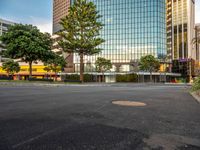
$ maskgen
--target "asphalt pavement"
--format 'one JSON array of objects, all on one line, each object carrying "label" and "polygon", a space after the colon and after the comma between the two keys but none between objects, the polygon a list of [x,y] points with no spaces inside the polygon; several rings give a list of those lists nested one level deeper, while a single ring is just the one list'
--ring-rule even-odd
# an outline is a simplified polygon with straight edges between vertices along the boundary
[{"label": "asphalt pavement", "polygon": [[[18,86],[0,85],[0,150],[200,150],[200,104],[190,95],[188,86],[156,85],[120,84],[114,84],[107,86],[67,86],[63,87],[23,85]],[[133,106],[125,106],[113,105],[112,102],[117,100],[141,102],[147,104],[141,107]]]}]

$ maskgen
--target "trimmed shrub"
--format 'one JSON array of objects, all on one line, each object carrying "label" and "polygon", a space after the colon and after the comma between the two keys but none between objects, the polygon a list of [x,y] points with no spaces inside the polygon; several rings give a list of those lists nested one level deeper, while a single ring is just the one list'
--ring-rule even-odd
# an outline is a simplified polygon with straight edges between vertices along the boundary
[{"label": "trimmed shrub", "polygon": [[128,74],[126,75],[116,75],[116,82],[137,82],[138,80],[138,76],[135,74]]},{"label": "trimmed shrub", "polygon": [[[78,74],[75,74],[71,75],[65,75],[64,80],[65,81],[71,81],[69,80],[74,81],[80,81],[80,76]],[[88,74],[84,74],[84,82],[95,82],[95,77],[92,75]]]},{"label": "trimmed shrub", "polygon": [[79,75],[78,74],[74,74],[72,75],[65,75],[64,81],[65,80],[74,80],[72,81],[76,80],[79,81],[80,79]]},{"label": "trimmed shrub", "polygon": [[94,77],[93,75],[89,74],[84,74],[84,82],[95,82]]},{"label": "trimmed shrub", "polygon": [[36,81],[49,82],[53,82],[53,79],[48,79],[42,78],[44,79],[34,78],[28,78],[28,81]]},{"label": "trimmed shrub", "polygon": [[13,77],[11,76],[0,76],[0,80],[13,80]]}]

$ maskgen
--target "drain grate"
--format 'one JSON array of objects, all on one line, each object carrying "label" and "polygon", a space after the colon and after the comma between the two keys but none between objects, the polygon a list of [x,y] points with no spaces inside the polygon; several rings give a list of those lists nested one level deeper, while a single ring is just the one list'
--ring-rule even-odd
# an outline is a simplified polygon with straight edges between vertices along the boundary
[{"label": "drain grate", "polygon": [[112,101],[112,104],[123,106],[137,107],[141,107],[146,106],[146,104],[141,102],[132,101],[122,100],[114,100],[116,101]]}]

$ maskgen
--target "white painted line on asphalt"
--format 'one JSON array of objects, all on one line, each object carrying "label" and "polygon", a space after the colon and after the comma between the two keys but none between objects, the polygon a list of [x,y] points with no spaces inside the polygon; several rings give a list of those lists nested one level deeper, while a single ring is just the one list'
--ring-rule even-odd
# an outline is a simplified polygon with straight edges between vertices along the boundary
[{"label": "white painted line on asphalt", "polygon": [[61,128],[56,128],[56,129],[48,131],[36,136],[24,141],[19,143],[12,146],[13,149],[14,147],[14,149],[22,146],[33,141],[38,139],[42,137],[55,132],[59,129]]}]

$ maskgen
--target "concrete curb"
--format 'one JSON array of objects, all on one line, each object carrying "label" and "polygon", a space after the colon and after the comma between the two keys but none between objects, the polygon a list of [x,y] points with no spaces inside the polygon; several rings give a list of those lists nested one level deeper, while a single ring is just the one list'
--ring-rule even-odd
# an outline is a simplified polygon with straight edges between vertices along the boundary
[{"label": "concrete curb", "polygon": [[191,95],[196,99],[199,104],[200,104],[200,97],[197,93],[199,92],[197,91],[195,92],[190,92]]},{"label": "concrete curb", "polygon": [[71,86],[76,87],[127,87],[131,86],[135,87],[152,86],[172,86],[176,87],[175,86],[179,87],[183,86],[186,87],[191,85],[185,84],[170,84],[156,83],[158,84],[152,83],[139,83],[141,84],[135,83],[91,83],[75,84],[72,83],[70,84],[59,83],[61,84],[55,83],[45,83],[37,82],[39,83],[33,82],[24,82],[26,83],[22,82],[0,82],[0,86],[34,86],[38,87],[36,86],[53,87],[73,87]]},{"label": "concrete curb", "polygon": [[95,87],[93,86],[98,87],[107,87],[112,85],[106,84],[57,84],[41,83],[14,83],[4,82],[0,82],[0,86],[6,85],[11,86],[38,86],[53,87],[65,87],[74,86],[78,87],[76,86],[83,87]]},{"label": "concrete curb", "polygon": [[183,85],[188,86],[192,86],[192,84],[190,83],[165,83],[165,85],[178,85],[182,86]]}]

